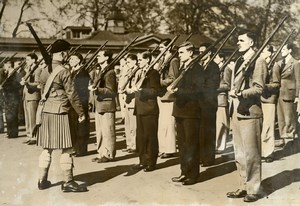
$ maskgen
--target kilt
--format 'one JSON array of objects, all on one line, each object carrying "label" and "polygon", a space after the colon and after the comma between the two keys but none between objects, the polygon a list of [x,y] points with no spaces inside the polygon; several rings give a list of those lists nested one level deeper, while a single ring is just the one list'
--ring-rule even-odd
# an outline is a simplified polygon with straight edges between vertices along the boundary
[{"label": "kilt", "polygon": [[37,145],[48,149],[60,149],[71,148],[72,146],[72,142],[70,128],[68,114],[60,114],[42,113],[42,123],[37,132]]}]

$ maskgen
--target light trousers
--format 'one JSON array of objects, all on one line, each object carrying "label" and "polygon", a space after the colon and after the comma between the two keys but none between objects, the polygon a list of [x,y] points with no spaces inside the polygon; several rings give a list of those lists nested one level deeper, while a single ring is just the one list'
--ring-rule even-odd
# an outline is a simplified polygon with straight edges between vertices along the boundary
[{"label": "light trousers", "polygon": [[112,159],[115,157],[116,151],[115,145],[116,145],[115,124],[115,112],[100,113],[100,115],[96,110],[95,115],[96,135],[97,145],[97,149],[99,158],[104,157],[109,158],[107,159]]}]

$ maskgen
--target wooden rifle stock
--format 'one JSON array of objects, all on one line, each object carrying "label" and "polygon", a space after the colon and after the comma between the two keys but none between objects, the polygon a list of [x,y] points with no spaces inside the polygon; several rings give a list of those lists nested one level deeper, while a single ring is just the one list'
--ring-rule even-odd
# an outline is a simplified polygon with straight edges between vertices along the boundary
[{"label": "wooden rifle stock", "polygon": [[259,56],[267,45],[268,45],[272,37],[273,37],[280,27],[288,17],[286,16],[285,16],[272,32],[270,36],[265,40],[263,44],[259,49],[244,66],[242,69],[243,73],[243,77],[242,78],[240,82],[239,80],[238,86],[236,91],[235,91],[237,94],[241,92],[241,90],[243,83],[245,80],[246,76],[249,71],[250,66],[254,63]]},{"label": "wooden rifle stock", "polygon": [[293,29],[285,39],[277,50],[275,54],[272,57],[268,65],[268,68],[271,69],[272,69],[276,61],[276,60],[282,49],[287,42],[295,32],[297,30]]},{"label": "wooden rifle stock", "polygon": [[140,80],[138,81],[136,85],[137,89],[140,89],[143,83],[146,78],[147,74],[153,67],[158,61],[165,53],[175,42],[178,39],[179,35],[178,35],[176,36],[175,36],[172,40],[166,47],[155,59],[155,60],[151,62],[149,66],[147,67],[145,75],[141,76]]},{"label": "wooden rifle stock", "polygon": [[33,28],[31,24],[32,23],[26,22],[26,24],[28,27],[31,33],[35,39],[37,43],[44,60],[47,65],[50,65],[51,63],[51,57],[46,50],[43,45],[40,39]]},{"label": "wooden rifle stock", "polygon": [[124,47],[122,51],[118,53],[116,57],[104,68],[102,69],[96,79],[93,84],[93,88],[96,88],[100,83],[103,75],[117,62],[122,58],[125,56],[126,52],[126,51],[136,40],[139,36],[137,36],[125,47]]},{"label": "wooden rifle stock", "polygon": [[226,37],[225,39],[214,54],[213,55],[208,62],[205,67],[206,67],[213,61],[216,56],[224,46],[229,39],[232,35],[236,29],[236,25],[229,33]]},{"label": "wooden rifle stock", "polygon": [[25,65],[26,61],[25,59],[18,67],[14,68],[12,72],[8,75],[0,85],[0,87],[4,87],[3,86],[9,79],[10,78],[22,67]]}]

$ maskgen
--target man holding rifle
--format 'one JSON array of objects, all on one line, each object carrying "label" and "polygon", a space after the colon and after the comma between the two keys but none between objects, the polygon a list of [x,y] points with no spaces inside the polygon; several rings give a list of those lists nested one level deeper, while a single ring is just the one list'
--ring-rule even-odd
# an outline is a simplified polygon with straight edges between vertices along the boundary
[{"label": "man holding rifle", "polygon": [[[36,120],[36,113],[39,101],[40,101],[41,95],[40,90],[37,86],[39,85],[39,80],[41,72],[41,68],[37,68],[28,78],[28,81],[23,78],[22,78],[20,83],[23,87],[24,85],[23,92],[23,102],[25,121],[25,125],[27,137],[27,141],[24,142],[25,144],[32,145],[36,143],[36,139],[33,137],[32,132],[35,126]],[[39,66],[35,64],[38,58],[36,54],[34,53],[29,53],[26,57],[26,64],[27,64],[24,70],[24,76],[27,76],[34,68]]]},{"label": "man holding rifle", "polygon": [[89,90],[94,92],[95,110],[96,135],[97,143],[97,149],[98,153],[97,157],[93,158],[92,161],[95,162],[100,163],[112,161],[115,158],[116,152],[115,118],[116,106],[115,98],[117,94],[117,90],[116,75],[112,64],[110,64],[112,60],[112,53],[106,50],[102,50],[98,52],[97,57],[98,64],[96,69],[95,69],[93,81],[94,85],[89,86]]},{"label": "man holding rifle", "polygon": [[[267,71],[267,65],[265,59],[261,58],[253,60],[255,53],[254,48],[256,39],[256,35],[250,31],[244,30],[239,33],[237,45],[242,55],[237,59],[233,73],[232,84],[232,88],[229,94],[232,98],[232,103],[231,107],[232,115],[232,122],[231,122],[234,144],[236,165],[239,175],[239,189],[236,191],[227,193],[227,198],[244,198],[244,202],[253,202],[259,199],[259,192],[261,180],[261,167],[260,144],[261,121],[262,115],[260,96],[262,93],[265,86],[265,82]],[[253,62],[250,63],[251,59]]]},{"label": "man holding rifle", "polygon": [[[200,65],[202,65],[203,71],[203,77],[205,81],[203,91],[203,97],[200,102],[201,112],[201,116],[200,141],[200,161],[202,162],[202,166],[206,167],[214,164],[215,159],[216,137],[216,114],[218,105],[217,96],[217,89],[219,88],[220,80],[220,71],[219,67],[213,60],[213,48],[200,60]],[[208,43],[202,43],[199,48],[199,53],[202,53],[212,44]]]},{"label": "man holding rifle", "polygon": [[171,178],[173,182],[180,182],[184,185],[191,185],[196,183],[199,175],[199,143],[200,121],[200,109],[199,102],[201,95],[204,82],[203,75],[203,70],[197,61],[193,61],[194,47],[190,42],[185,42],[179,46],[178,52],[180,61],[180,66],[179,71],[180,75],[184,73],[181,80],[175,89],[170,86],[167,88],[169,92],[173,93],[176,99],[173,105],[173,115],[175,118],[180,157],[181,172],[180,176]]},{"label": "man holding rifle", "polygon": [[7,126],[7,138],[17,138],[18,136],[18,115],[20,100],[20,96],[19,91],[21,87],[20,82],[21,76],[19,72],[17,71],[19,67],[14,70],[14,64],[12,60],[10,60],[4,63],[4,69],[0,71],[0,92],[3,92],[4,108]]},{"label": "man holding rifle", "polygon": [[[172,100],[166,98],[167,88],[178,75],[179,71],[179,59],[176,57],[172,57],[171,48],[169,48],[162,58],[160,63],[158,65],[160,73],[160,77],[161,91],[158,99],[158,103],[160,112],[159,119],[158,134],[159,146],[160,158],[169,158],[173,156],[176,151],[176,141],[175,120],[172,114],[173,104]],[[159,45],[160,53],[164,50],[171,41],[171,39],[163,39]]]}]

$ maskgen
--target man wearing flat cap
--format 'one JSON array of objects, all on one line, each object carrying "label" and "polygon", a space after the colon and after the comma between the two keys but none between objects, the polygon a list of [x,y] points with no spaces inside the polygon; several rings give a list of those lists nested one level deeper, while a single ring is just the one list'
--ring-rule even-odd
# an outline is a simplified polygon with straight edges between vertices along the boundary
[{"label": "man wearing flat cap", "polygon": [[62,153],[60,159],[60,165],[63,171],[64,179],[65,182],[62,186],[62,192],[83,192],[87,191],[87,188],[79,185],[73,180],[73,159],[71,155],[73,151],[72,146],[71,135],[69,123],[68,114],[71,105],[77,113],[79,117],[78,120],[80,123],[85,121],[84,112],[78,96],[74,89],[74,86],[70,77],[70,71],[62,66],[62,61],[65,55],[65,51],[69,49],[70,45],[69,43],[63,40],[58,40],[54,42],[50,51],[52,55],[52,64],[48,65],[53,69],[48,78],[45,85],[40,104],[40,106],[43,105],[41,117],[36,119],[41,121],[36,123],[40,125],[37,132],[37,144],[43,147],[43,150],[39,158],[40,178],[39,176],[38,187],[41,190],[49,188],[52,184],[48,180],[48,173],[51,162],[51,154],[54,149],[62,149]]}]

